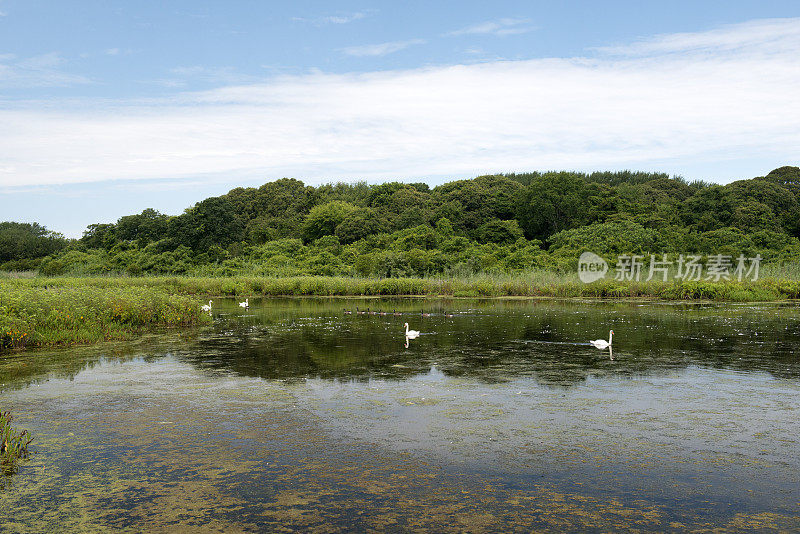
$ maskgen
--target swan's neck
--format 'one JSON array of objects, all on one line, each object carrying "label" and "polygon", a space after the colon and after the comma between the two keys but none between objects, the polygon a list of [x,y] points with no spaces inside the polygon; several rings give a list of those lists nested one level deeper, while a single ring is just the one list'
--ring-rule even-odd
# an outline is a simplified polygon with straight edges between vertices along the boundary
[{"label": "swan's neck", "polygon": [[611,344],[613,335],[613,331],[610,331],[609,336],[609,345]]},{"label": "swan's neck", "polygon": [[405,325],[405,330],[406,334],[407,334],[409,330],[409,326],[407,322]]}]

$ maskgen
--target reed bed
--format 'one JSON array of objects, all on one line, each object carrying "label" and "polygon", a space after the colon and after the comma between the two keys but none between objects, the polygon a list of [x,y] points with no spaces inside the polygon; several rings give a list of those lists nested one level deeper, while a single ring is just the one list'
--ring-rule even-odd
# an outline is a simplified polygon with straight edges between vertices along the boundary
[{"label": "reed bed", "polygon": [[150,327],[189,326],[209,321],[208,316],[202,313],[196,298],[171,292],[166,286],[149,286],[131,283],[131,279],[108,279],[106,283],[99,283],[101,279],[66,279],[62,280],[14,279],[0,282],[0,349],[4,349],[89,343],[103,340],[126,339]]},{"label": "reed bed", "polygon": [[9,412],[0,411],[0,474],[12,474],[16,469],[17,461],[28,456],[28,447],[33,440],[30,436],[27,430],[18,431],[11,426],[12,417]]},{"label": "reed bed", "polygon": [[[182,296],[194,298],[177,307],[187,313],[189,307],[214,297],[275,296],[426,296],[487,297],[519,296],[528,297],[649,298],[671,300],[712,300],[747,301],[780,300],[800,298],[800,279],[764,277],[756,281],[628,281],[605,279],[589,284],[582,283],[574,273],[566,274],[534,271],[529,273],[493,275],[489,274],[459,277],[391,278],[334,277],[318,276],[272,277],[245,276],[223,277],[128,277],[41,278],[0,280],[0,306],[5,305],[9,288],[15,293],[26,292],[23,298],[44,299],[48,304],[62,298],[69,300],[77,295],[90,306],[107,306],[112,294],[125,301],[125,305],[140,309],[143,303],[150,302],[148,310],[165,305],[165,299]],[[148,317],[142,309],[139,317]]]}]

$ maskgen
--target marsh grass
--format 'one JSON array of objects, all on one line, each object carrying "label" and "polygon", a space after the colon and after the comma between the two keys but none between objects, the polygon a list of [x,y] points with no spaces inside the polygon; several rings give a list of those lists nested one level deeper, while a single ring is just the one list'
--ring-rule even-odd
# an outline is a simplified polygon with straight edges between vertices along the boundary
[{"label": "marsh grass", "polygon": [[[5,294],[9,288],[23,298],[45,299],[39,306],[61,299],[86,301],[89,307],[106,306],[117,297],[128,308],[140,310],[123,319],[115,316],[115,321],[145,323],[149,313],[168,305],[165,299],[182,296],[192,298],[191,303],[198,306],[212,297],[271,296],[416,296],[496,297],[511,296],[535,297],[628,298],[652,298],[670,300],[779,300],[800,298],[800,266],[796,270],[797,277],[788,275],[795,273],[794,267],[782,267],[780,271],[768,272],[758,280],[684,281],[680,280],[620,281],[607,278],[588,284],[581,282],[576,273],[561,274],[548,271],[534,271],[516,274],[484,274],[456,277],[387,278],[315,276],[273,277],[244,276],[226,277],[119,277],[45,278],[2,280],[0,285],[4,290],[0,296],[0,307],[7,304]],[[179,308],[187,313],[189,303]],[[63,307],[76,307],[68,302]]]},{"label": "marsh grass", "polygon": [[19,460],[28,456],[28,447],[33,440],[30,436],[27,430],[17,431],[11,425],[12,417],[9,412],[0,412],[0,474],[12,474],[16,469]]},{"label": "marsh grass", "polygon": [[0,349],[62,345],[128,338],[150,327],[163,326],[190,326],[211,320],[200,309],[196,298],[171,292],[166,286],[150,286],[130,284],[127,278],[100,283],[101,279],[67,279],[61,280],[16,279],[0,281]]},{"label": "marsh grass", "polygon": [[38,275],[37,271],[0,271],[0,279],[5,279],[34,278]]}]

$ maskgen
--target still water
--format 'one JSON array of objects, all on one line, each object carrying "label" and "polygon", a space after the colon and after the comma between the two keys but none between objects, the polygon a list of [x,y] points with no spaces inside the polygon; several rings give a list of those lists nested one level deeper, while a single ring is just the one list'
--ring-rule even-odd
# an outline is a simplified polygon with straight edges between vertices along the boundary
[{"label": "still water", "polygon": [[[249,311],[230,301],[215,301],[213,327],[143,337],[135,342],[9,355],[0,360],[0,405],[35,436],[31,458],[11,477],[0,478],[0,531],[306,532],[357,531],[507,532],[613,530],[800,530],[800,307],[796,305],[710,305],[489,300],[458,300],[252,299]],[[596,349],[587,341],[606,337],[614,329],[613,351]],[[356,315],[355,307],[387,310],[387,315]],[[422,335],[406,341],[404,322]]]}]

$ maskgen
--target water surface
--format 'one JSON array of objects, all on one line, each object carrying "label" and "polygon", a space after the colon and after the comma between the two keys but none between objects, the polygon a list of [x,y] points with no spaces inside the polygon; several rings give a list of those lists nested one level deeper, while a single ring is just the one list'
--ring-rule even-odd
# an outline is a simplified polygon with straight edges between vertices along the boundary
[{"label": "water surface", "polygon": [[[248,311],[231,302],[216,302],[214,326],[200,330],[172,331],[127,343],[10,355],[0,361],[0,404],[36,436],[31,457],[13,477],[0,479],[0,523],[5,531],[226,531],[390,531],[479,532],[619,530],[800,530],[800,365],[794,349],[800,341],[800,308],[795,305],[708,305],[531,301],[288,299],[253,301]],[[614,352],[596,350],[587,340],[605,337],[614,328]],[[385,315],[343,314],[358,307],[389,312]],[[404,321],[423,335],[407,342],[403,333]]]}]

